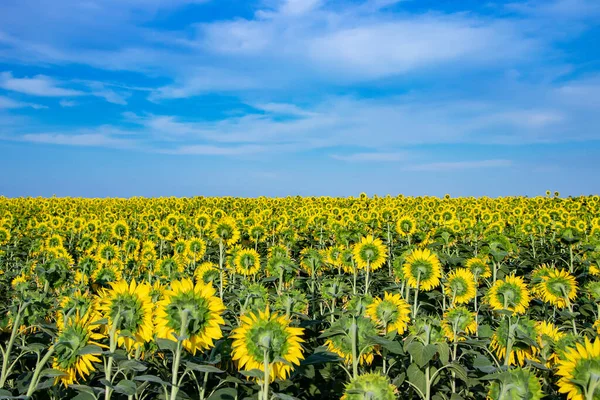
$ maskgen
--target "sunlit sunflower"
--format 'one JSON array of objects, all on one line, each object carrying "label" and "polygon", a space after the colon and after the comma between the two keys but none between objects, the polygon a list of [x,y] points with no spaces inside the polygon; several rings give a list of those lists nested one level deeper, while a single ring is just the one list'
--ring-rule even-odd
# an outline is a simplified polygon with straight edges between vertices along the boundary
[{"label": "sunlit sunflower", "polygon": [[200,261],[204,255],[206,251],[206,243],[201,239],[197,238],[193,238],[186,242],[186,252],[185,254],[190,262],[196,263]]},{"label": "sunlit sunflower", "polygon": [[212,234],[213,238],[217,240],[222,240],[226,244],[235,244],[240,238],[240,233],[236,223],[235,219],[226,216],[213,223]]},{"label": "sunlit sunflower", "polygon": [[410,287],[428,291],[433,289],[440,285],[441,271],[441,265],[438,257],[428,249],[417,249],[410,253],[406,258],[403,270],[404,275],[407,280]]},{"label": "sunlit sunflower", "polygon": [[[349,317],[342,317],[334,322],[331,326],[331,330],[336,331],[344,332],[344,334],[335,335],[328,338],[325,343],[329,350],[337,354],[344,359],[344,362],[348,365],[352,364],[352,338],[351,330],[353,322],[353,318]],[[375,353],[378,351],[378,347],[372,342],[370,338],[378,335],[378,330],[373,320],[369,318],[361,317],[356,318],[357,334],[357,346],[360,352],[358,355],[359,364],[365,364],[369,365],[373,362]]]},{"label": "sunlit sunflower", "polygon": [[[219,285],[219,281],[220,273],[218,267],[215,263],[209,262],[204,262],[198,266],[194,272],[195,281],[198,283],[212,285],[216,287]],[[228,281],[226,275],[223,275],[223,287],[226,287]]]},{"label": "sunlit sunflower", "polygon": [[540,358],[546,360],[546,366],[550,368],[557,363],[559,358],[557,353],[555,351],[556,345],[566,334],[560,331],[553,323],[545,321],[540,321],[536,323],[536,330],[538,334],[538,342],[540,350]]},{"label": "sunlit sunflower", "polygon": [[454,342],[455,337],[457,341],[463,341],[467,339],[463,335],[473,335],[477,330],[477,323],[475,318],[475,314],[463,306],[460,306],[451,308],[444,313],[444,317],[441,324],[443,332],[450,342]]},{"label": "sunlit sunflower", "polygon": [[0,245],[4,245],[10,241],[11,236],[10,232],[7,228],[1,227],[0,228]]},{"label": "sunlit sunflower", "polygon": [[475,286],[476,278],[468,268],[459,268],[452,271],[447,275],[444,287],[445,294],[450,298],[452,304],[462,304],[467,303],[473,299],[476,295],[476,284]]},{"label": "sunlit sunflower", "polygon": [[358,268],[367,268],[367,265],[373,271],[377,270],[383,265],[386,260],[387,254],[387,249],[383,243],[379,238],[375,238],[371,235],[361,238],[360,242],[354,245],[353,250],[354,259],[357,264]]},{"label": "sunlit sunflower", "polygon": [[[520,318],[513,334],[516,337],[521,338],[521,340],[514,341],[509,357],[509,365],[515,365],[524,366],[527,359],[535,361],[539,351],[538,347],[532,344],[537,342],[538,336],[536,328],[535,321],[525,318]],[[500,323],[498,327],[492,336],[490,344],[490,348],[494,351],[497,357],[502,360],[505,359],[507,345],[509,337],[509,326],[505,323]]]},{"label": "sunlit sunflower", "polygon": [[487,298],[492,309],[497,310],[508,310],[518,314],[523,314],[525,313],[530,301],[530,296],[526,285],[522,277],[518,277],[513,275],[509,275],[503,280],[498,280],[488,291]]},{"label": "sunlit sunflower", "polygon": [[267,307],[265,312],[249,313],[240,317],[240,326],[234,329],[229,336],[233,339],[232,348],[232,359],[237,362],[239,370],[252,370],[256,369],[264,371],[265,364],[268,364],[270,382],[279,379],[284,380],[289,376],[295,365],[299,365],[300,361],[304,359],[302,345],[304,341],[302,338],[303,328],[292,327],[288,318],[271,313]]},{"label": "sunlit sunflower", "polygon": [[[143,283],[137,285],[134,279],[129,285],[125,280],[111,284],[111,289],[106,289],[101,292],[98,304],[98,309],[108,321],[108,330],[115,329],[118,339],[117,344],[129,350],[133,347],[143,346],[143,344],[152,340],[153,332],[153,304],[150,295],[151,286]],[[127,336],[121,334],[122,331],[127,331]]]},{"label": "sunlit sunflower", "polygon": [[207,349],[214,346],[214,341],[222,337],[221,325],[225,323],[221,315],[225,311],[225,307],[221,299],[215,295],[216,291],[211,285],[198,284],[194,285],[190,279],[185,279],[172,282],[170,288],[164,292],[164,298],[157,304],[156,315],[156,324],[155,331],[158,337],[173,340],[177,337],[188,336],[183,342],[184,347],[193,354],[198,350]]},{"label": "sunlit sunflower", "polygon": [[98,263],[95,268],[91,275],[91,280],[95,285],[100,286],[105,286],[113,282],[117,282],[122,280],[122,270],[123,266],[122,263],[117,260],[112,261],[114,262],[106,262]]},{"label": "sunlit sunflower", "polygon": [[410,305],[402,298],[400,294],[392,294],[384,291],[384,298],[382,299],[378,297],[368,306],[366,312],[367,316],[374,320],[377,324],[386,328],[386,333],[396,330],[400,334],[404,333],[410,321]]},{"label": "sunlit sunflower", "polygon": [[56,382],[61,382],[66,386],[77,382],[78,377],[83,379],[96,369],[93,364],[101,361],[99,357],[101,353],[101,349],[95,350],[86,350],[85,354],[80,354],[81,350],[89,345],[100,345],[96,342],[105,337],[101,334],[96,332],[100,325],[94,325],[90,314],[86,314],[82,316],[76,314],[72,318],[68,318],[57,324],[58,332],[54,347],[53,368],[66,374],[56,378]]},{"label": "sunlit sunflower", "polygon": [[532,370],[519,368],[513,368],[499,376],[498,380],[490,384],[489,390],[487,395],[487,399],[492,400],[507,400],[511,399],[518,400],[522,399],[533,400],[539,400],[544,397],[541,381]]},{"label": "sunlit sunflower", "polygon": [[234,261],[235,267],[237,272],[243,275],[247,276],[256,274],[260,269],[260,258],[259,253],[252,249],[242,249],[237,252]]},{"label": "sunlit sunflower", "polygon": [[396,400],[398,389],[392,384],[390,382],[389,378],[378,373],[367,373],[352,379],[346,385],[344,393],[340,400]]},{"label": "sunlit sunflower", "polygon": [[473,275],[478,279],[483,279],[491,277],[492,275],[491,269],[488,264],[488,259],[484,257],[474,257],[467,260],[465,264],[465,267],[470,270]]},{"label": "sunlit sunflower", "polygon": [[559,392],[567,395],[568,400],[581,400],[596,399],[600,398],[600,338],[596,338],[593,343],[585,336],[583,344],[578,343],[573,347],[567,348],[564,355],[559,361],[556,374],[560,377],[557,383]]},{"label": "sunlit sunflower", "polygon": [[57,325],[64,325],[64,320],[73,317],[80,315],[89,315],[91,323],[100,318],[97,312],[97,304],[93,297],[86,292],[82,294],[81,290],[77,290],[69,295],[62,298],[59,305],[56,315]]},{"label": "sunlit sunflower", "polygon": [[543,301],[559,308],[566,308],[577,297],[577,283],[574,276],[567,271],[563,270],[553,270],[537,284],[537,292],[541,294]]},{"label": "sunlit sunflower", "polygon": [[402,236],[409,236],[415,233],[417,228],[417,223],[415,219],[409,216],[402,216],[397,220],[396,225],[396,231]]}]

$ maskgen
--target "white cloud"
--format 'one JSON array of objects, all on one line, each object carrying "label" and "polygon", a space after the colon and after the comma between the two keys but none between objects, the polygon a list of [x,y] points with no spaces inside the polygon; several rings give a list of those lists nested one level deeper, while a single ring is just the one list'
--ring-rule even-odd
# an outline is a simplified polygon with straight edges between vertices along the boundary
[{"label": "white cloud", "polygon": [[35,134],[28,134],[22,135],[19,139],[23,141],[37,143],[63,145],[73,146],[94,147],[127,148],[132,147],[133,143],[131,140],[112,137],[108,135],[95,133],[83,134],[44,133],[39,133]]},{"label": "white cloud", "polygon": [[182,146],[171,149],[159,150],[160,153],[184,155],[196,155],[219,156],[237,156],[256,153],[264,151],[264,147],[252,145],[230,146],[198,145],[185,145],[187,146]]},{"label": "white cloud", "polygon": [[8,97],[2,96],[0,94],[0,109],[12,109],[25,108],[29,107],[35,109],[42,109],[47,107],[39,104],[23,102],[12,99]]},{"label": "white cloud", "polygon": [[367,153],[358,153],[343,155],[331,155],[331,157],[337,160],[352,162],[396,162],[406,160],[408,157],[407,153],[401,152],[371,152]]},{"label": "white cloud", "polygon": [[60,99],[59,104],[60,106],[65,108],[69,107],[73,107],[77,105],[78,103],[74,101],[68,100],[63,100],[65,99],[61,100]]},{"label": "white cloud", "polygon": [[45,97],[61,97],[80,96],[84,94],[83,92],[75,90],[60,87],[58,82],[47,76],[42,75],[38,75],[31,78],[27,77],[23,78],[16,78],[9,72],[2,72],[0,75],[0,87],[7,90],[18,92],[30,95]]},{"label": "white cloud", "polygon": [[444,162],[427,163],[411,165],[404,168],[405,170],[416,171],[430,171],[439,172],[469,169],[492,168],[504,168],[511,167],[513,164],[511,160],[503,159],[490,159],[492,160],[468,161]]}]

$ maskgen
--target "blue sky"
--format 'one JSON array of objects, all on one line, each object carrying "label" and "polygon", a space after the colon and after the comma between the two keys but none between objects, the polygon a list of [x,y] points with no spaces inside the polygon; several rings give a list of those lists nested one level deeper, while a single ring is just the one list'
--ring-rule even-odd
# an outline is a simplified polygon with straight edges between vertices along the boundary
[{"label": "blue sky", "polygon": [[600,193],[600,2],[596,0],[467,1],[385,0],[112,0],[2,0],[0,6],[0,196],[169,196],[216,195],[249,196],[393,194],[422,195],[542,195],[547,188],[568,195]]}]

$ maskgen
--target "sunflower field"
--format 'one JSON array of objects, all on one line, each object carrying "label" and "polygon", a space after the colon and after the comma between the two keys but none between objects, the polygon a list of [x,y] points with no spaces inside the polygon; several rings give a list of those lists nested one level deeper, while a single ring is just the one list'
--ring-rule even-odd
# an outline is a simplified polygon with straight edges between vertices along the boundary
[{"label": "sunflower field", "polygon": [[65,198],[0,198],[0,399],[234,399],[342,399],[346,400],[431,399],[600,399],[600,197],[594,196],[561,198],[558,192],[539,197],[469,198],[396,196],[249,198],[226,197],[99,199]]}]

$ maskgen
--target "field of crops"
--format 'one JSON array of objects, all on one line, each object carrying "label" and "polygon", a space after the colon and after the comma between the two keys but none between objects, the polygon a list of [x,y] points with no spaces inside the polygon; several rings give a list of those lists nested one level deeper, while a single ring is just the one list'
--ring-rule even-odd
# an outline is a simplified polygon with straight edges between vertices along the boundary
[{"label": "field of crops", "polygon": [[77,399],[358,399],[548,399],[600,399],[600,200],[599,196],[564,198],[549,193],[541,197],[472,198],[398,197],[310,198],[218,198],[98,199],[40,198],[0,199],[0,337],[1,353],[0,398]]}]

